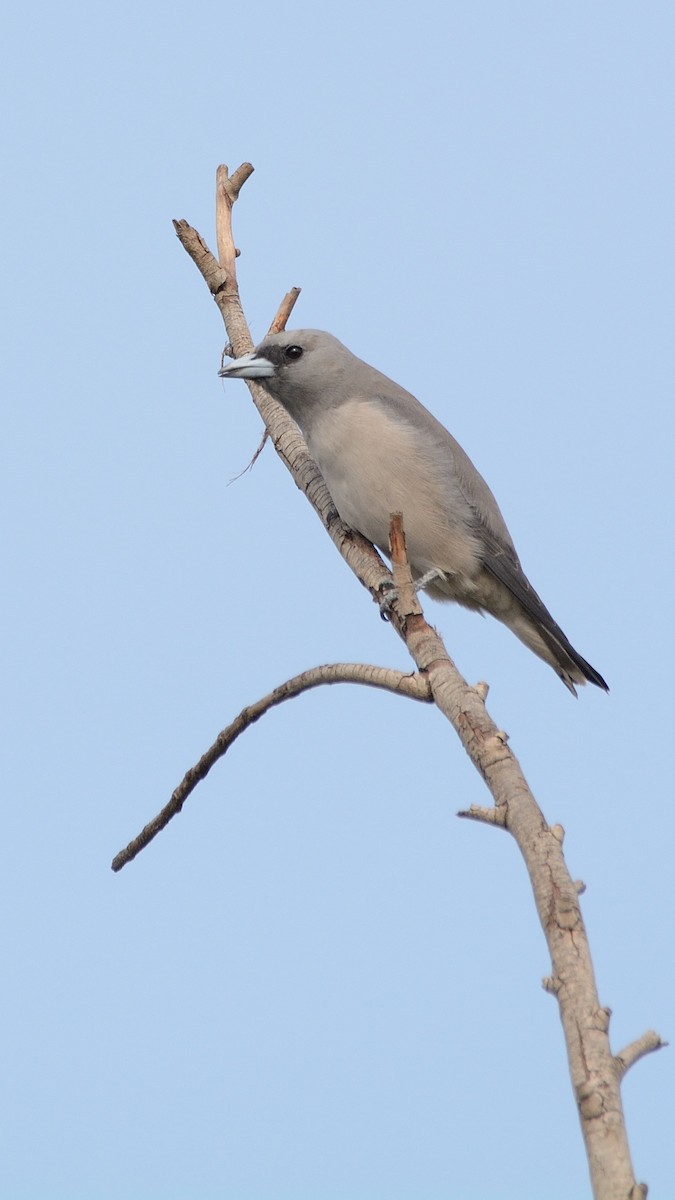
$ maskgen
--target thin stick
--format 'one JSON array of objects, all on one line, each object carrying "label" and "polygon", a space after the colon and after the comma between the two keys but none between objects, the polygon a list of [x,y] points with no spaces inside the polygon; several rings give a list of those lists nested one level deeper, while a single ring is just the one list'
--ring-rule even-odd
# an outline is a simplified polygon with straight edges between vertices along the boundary
[{"label": "thin stick", "polygon": [[272,334],[285,330],[287,322],[301,292],[301,287],[293,287],[284,297],[274,318],[267,333]]},{"label": "thin stick", "polygon": [[[272,334],[284,330],[288,319],[299,296],[301,291],[300,287],[293,287],[284,297],[270,326],[268,333]],[[228,485],[234,483],[253,468],[258,458],[262,452],[269,437],[269,432],[265,428],[260,442],[249,463],[239,473],[229,480]],[[220,361],[222,367],[225,355],[225,351]]]},{"label": "thin stick", "polygon": [[339,683],[356,683],[388,691],[407,698],[431,703],[431,694],[428,681],[419,675],[365,664],[341,664],[337,663],[313,668],[289,680],[241,711],[234,721],[221,731],[211,746],[194,766],[189,769],[165,806],[124,849],[117,854],[111,863],[113,871],[118,871],[144,849],[182,808],[185,801],[198,784],[244,731],[272,708],[307,691],[320,686]]}]

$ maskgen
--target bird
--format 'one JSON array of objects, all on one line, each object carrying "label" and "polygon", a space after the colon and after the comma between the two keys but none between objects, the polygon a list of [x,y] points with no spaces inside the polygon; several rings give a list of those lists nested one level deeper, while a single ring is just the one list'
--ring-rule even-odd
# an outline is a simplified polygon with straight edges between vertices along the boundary
[{"label": "bird", "polygon": [[218,372],[223,379],[255,379],[278,401],[298,425],[326,483],[340,518],[388,555],[391,514],[402,512],[409,561],[416,584],[437,600],[454,601],[466,608],[493,615],[554,670],[575,697],[577,684],[589,682],[608,692],[604,678],[576,651],[530,583],[521,566],[511,535],[491,490],[457,441],[420,401],[402,387],[359,358],[330,333],[310,328],[268,334],[253,351],[234,360]]}]

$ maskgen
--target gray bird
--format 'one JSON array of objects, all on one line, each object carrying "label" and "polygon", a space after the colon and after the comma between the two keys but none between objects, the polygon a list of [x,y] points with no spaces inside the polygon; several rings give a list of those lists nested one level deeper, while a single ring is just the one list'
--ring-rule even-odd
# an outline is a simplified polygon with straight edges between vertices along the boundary
[{"label": "gray bird", "polygon": [[488,612],[508,626],[530,649],[552,667],[572,693],[587,680],[608,691],[606,681],[572,646],[525,576],[510,535],[494,496],[457,441],[414,396],[354,355],[331,334],[314,330],[299,330],[268,335],[253,352],[233,361],[219,373],[224,378],[257,379],[297,422],[320,469],[341,518],[387,554],[391,513],[402,512],[410,565],[415,578],[437,600],[453,600],[470,609]]}]

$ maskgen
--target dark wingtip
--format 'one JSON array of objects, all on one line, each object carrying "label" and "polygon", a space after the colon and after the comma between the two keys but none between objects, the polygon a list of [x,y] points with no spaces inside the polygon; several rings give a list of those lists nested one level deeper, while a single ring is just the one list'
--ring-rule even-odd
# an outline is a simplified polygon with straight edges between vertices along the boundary
[{"label": "dark wingtip", "polygon": [[610,691],[609,686],[602,676],[596,670],[583,660],[582,661],[582,668],[587,679],[587,680],[603,690],[607,693]]},{"label": "dark wingtip", "polygon": [[557,672],[565,685],[576,698],[577,694],[575,684],[589,682],[607,692],[610,690],[608,685],[602,676],[568,644],[571,658],[583,678],[579,678],[579,674],[572,675],[568,668],[562,667]]}]

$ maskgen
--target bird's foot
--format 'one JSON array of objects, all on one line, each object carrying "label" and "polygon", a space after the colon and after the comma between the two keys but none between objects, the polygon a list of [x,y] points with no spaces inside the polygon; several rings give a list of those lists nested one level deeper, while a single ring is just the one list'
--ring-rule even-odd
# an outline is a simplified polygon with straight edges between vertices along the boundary
[{"label": "bird's foot", "polygon": [[377,601],[382,621],[388,622],[390,618],[391,609],[394,602],[398,595],[398,592],[393,582],[389,580],[384,580],[380,586],[381,594]]},{"label": "bird's foot", "polygon": [[[381,586],[381,595],[378,601],[381,618],[387,622],[390,618],[390,612],[393,604],[398,596],[398,591],[393,582],[385,581]],[[418,593],[437,580],[442,581],[447,577],[441,569],[433,568],[425,573],[420,577],[413,581],[414,593]]]}]

